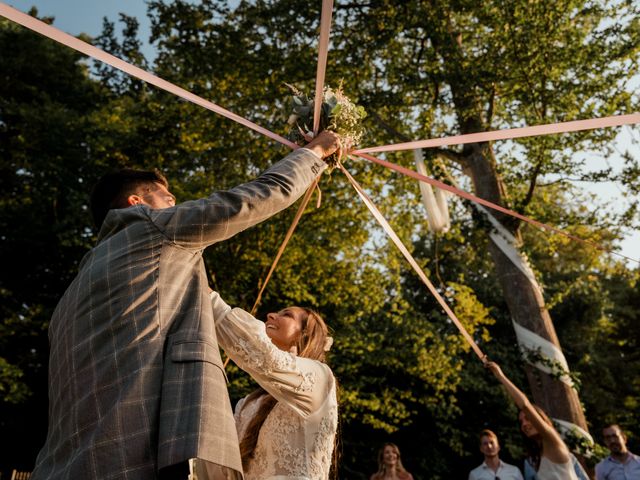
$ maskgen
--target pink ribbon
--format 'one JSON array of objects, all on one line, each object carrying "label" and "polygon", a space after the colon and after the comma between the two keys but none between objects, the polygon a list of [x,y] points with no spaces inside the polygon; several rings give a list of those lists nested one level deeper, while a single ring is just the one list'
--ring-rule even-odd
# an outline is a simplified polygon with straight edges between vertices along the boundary
[{"label": "pink ribbon", "polygon": [[372,156],[367,154],[359,153],[358,156],[398,172],[402,174],[450,192],[456,195],[505,214],[519,219],[541,229],[562,235],[573,240],[589,245],[599,250],[604,251],[639,264],[639,260],[629,257],[623,254],[606,248],[595,242],[575,236],[563,230],[535,220],[494,203],[476,196],[467,192],[456,188],[437,180],[423,175],[410,169],[401,166]]},{"label": "pink ribbon", "polygon": [[444,299],[430,281],[406,247],[402,242],[388,222],[366,194],[362,188],[344,167],[342,164],[337,164],[350,182],[364,203],[403,255],[438,302],[480,359],[482,362],[487,357],[481,350]]},{"label": "pink ribbon", "polygon": [[282,255],[300,220],[311,198],[313,192],[319,182],[320,177],[317,177],[313,183],[308,189],[302,200],[294,218],[276,255],[268,273],[261,287],[251,311],[250,314],[254,316],[261,301],[262,295]]},{"label": "pink ribbon", "polygon": [[195,104],[221,115],[268,137],[293,149],[299,148],[299,146],[285,138],[270,131],[238,115],[152,74],[126,62],[39,20],[0,2],[0,15],[49,38],[114,67],[134,77],[144,81]]},{"label": "pink ribbon", "polygon": [[[455,188],[406,168],[366,154],[373,151],[389,151],[403,149],[425,148],[458,143],[466,143],[590,129],[634,123],[640,123],[640,114],[617,116],[586,120],[463,135],[362,149],[352,152],[361,157],[401,173],[451,192],[457,195],[519,219],[548,231],[552,231],[639,264],[637,260],[607,249],[594,242],[585,240],[543,223],[537,221],[461,190]],[[124,61],[5,4],[0,1],[0,15],[67,46],[110,65],[132,76],[232,120],[293,149],[300,148],[295,143],[188,91]],[[328,1],[324,0],[323,7],[323,16],[321,28],[326,38],[324,42],[328,45],[328,30],[331,20],[330,15],[324,14]],[[324,78],[324,70],[318,73],[318,78]]]},{"label": "pink ribbon", "polygon": [[442,146],[484,142],[526,137],[579,131],[632,124],[640,123],[640,112],[632,114],[606,117],[526,127],[498,130],[423,140],[354,150],[353,154],[393,151],[412,150],[422,148],[432,148]]},{"label": "pink ribbon", "polygon": [[313,130],[314,136],[318,134],[320,125],[321,110],[323,97],[324,82],[326,70],[326,66],[328,53],[329,35],[331,25],[333,6],[333,0],[323,0],[322,5],[320,35],[319,40],[317,69],[316,80],[316,88],[314,106],[314,113]]}]

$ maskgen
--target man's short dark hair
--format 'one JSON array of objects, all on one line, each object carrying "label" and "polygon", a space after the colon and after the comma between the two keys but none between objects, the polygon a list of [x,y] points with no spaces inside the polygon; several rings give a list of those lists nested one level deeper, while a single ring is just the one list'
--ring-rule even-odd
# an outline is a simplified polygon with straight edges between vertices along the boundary
[{"label": "man's short dark hair", "polygon": [[97,182],[92,191],[90,199],[90,207],[95,226],[99,230],[109,210],[116,208],[124,208],[128,206],[127,199],[130,195],[135,194],[141,187],[148,186],[159,183],[168,189],[168,182],[162,173],[157,170],[150,171],[130,169],[123,169],[119,171],[106,174]]}]

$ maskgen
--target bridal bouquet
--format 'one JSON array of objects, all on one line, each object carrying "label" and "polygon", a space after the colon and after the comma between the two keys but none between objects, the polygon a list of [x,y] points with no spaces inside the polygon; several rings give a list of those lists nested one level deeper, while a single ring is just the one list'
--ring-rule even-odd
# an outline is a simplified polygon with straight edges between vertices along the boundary
[{"label": "bridal bouquet", "polygon": [[[334,90],[327,86],[323,90],[323,101],[321,109],[319,132],[326,129],[337,133],[348,147],[353,148],[361,141],[364,134],[364,129],[361,121],[367,116],[363,107],[355,105],[343,92],[341,86]],[[286,84],[292,90],[292,98],[288,120],[290,130],[287,136],[292,141],[302,146],[308,143],[304,136],[312,136],[314,107],[314,99],[309,97],[292,85]],[[326,159],[330,166],[329,172],[339,161],[338,155],[335,154]]]}]

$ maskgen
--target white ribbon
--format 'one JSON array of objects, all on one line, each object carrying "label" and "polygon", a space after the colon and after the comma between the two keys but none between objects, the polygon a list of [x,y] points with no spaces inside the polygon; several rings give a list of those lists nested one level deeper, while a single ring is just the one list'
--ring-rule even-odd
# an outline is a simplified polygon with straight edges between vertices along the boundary
[{"label": "white ribbon", "polygon": [[[516,249],[517,240],[497,219],[481,206],[475,205],[478,210],[484,214],[495,229],[489,234],[492,241],[526,277],[530,282],[532,286],[542,293],[541,289],[525,256]],[[568,372],[569,368],[565,357],[560,349],[553,343],[514,321],[513,322],[519,346],[524,350],[539,351],[544,356],[557,363],[564,371]],[[534,365],[540,370],[550,374],[556,373],[547,365],[527,359],[528,362]],[[563,374],[559,379],[568,385],[573,387],[573,382],[569,376]]]},{"label": "white ribbon", "polygon": [[[525,276],[536,290],[542,294],[542,289],[538,283],[525,255],[518,251],[516,238],[490,213],[482,206],[474,204],[475,208],[482,212],[495,229],[489,235],[493,242],[505,255]],[[565,372],[569,372],[569,367],[564,355],[558,346],[512,320],[518,343],[521,349],[535,351],[554,362]],[[588,432],[576,424],[568,421],[553,418],[564,432],[576,432],[593,443],[593,439]],[[547,374],[556,374],[550,366],[540,362],[533,361],[524,355],[526,361]],[[572,388],[574,384],[569,375],[563,374],[558,379]]]},{"label": "white ribbon", "polygon": [[478,211],[482,212],[494,227],[494,231],[490,232],[490,237],[493,242],[526,277],[534,288],[542,294],[542,289],[538,283],[525,255],[517,249],[517,240],[495,217],[482,206],[474,204]]},{"label": "white ribbon", "polygon": [[559,428],[561,431],[560,433],[564,435],[566,433],[577,433],[581,436],[585,438],[592,444],[594,444],[594,441],[591,435],[586,431],[577,425],[573,423],[564,420],[553,418],[552,420],[557,423]]},{"label": "white ribbon", "polygon": [[[481,206],[475,205],[478,210],[484,214],[495,229],[490,234],[491,240],[524,275],[530,282],[532,286],[543,293],[525,256],[516,249],[517,240],[497,219]],[[553,343],[513,321],[518,343],[522,349],[534,351],[538,351],[544,356],[557,363],[559,367],[568,372],[569,368],[562,351]],[[556,373],[549,366],[539,362],[528,361],[540,370],[550,374]],[[573,387],[573,382],[569,376],[563,374],[559,379],[568,385]]]},{"label": "white ribbon", "polygon": [[[526,351],[528,350],[541,352],[540,354],[554,362],[567,373],[569,368],[565,358],[561,350],[554,344],[514,321],[513,323],[519,346]],[[554,374],[558,372],[543,363],[529,360],[525,354],[525,360],[526,360],[540,370],[550,374]],[[558,378],[568,386],[573,387],[573,382],[569,376],[565,374]]]},{"label": "white ribbon", "polygon": [[330,30],[332,17],[333,5],[333,0],[323,0],[322,4],[320,33],[318,51],[318,57],[316,79],[316,89],[314,103],[313,132],[314,136],[318,134],[320,125],[321,110],[323,98],[324,83],[326,68]]},{"label": "white ribbon", "polygon": [[[423,182],[418,182],[422,197],[423,203],[427,213],[427,219],[430,229],[435,232],[447,232],[450,228],[450,220],[447,201],[447,193],[440,189],[432,186]],[[417,149],[413,151],[417,171],[425,177],[428,173],[424,161],[423,153],[421,149]]]}]

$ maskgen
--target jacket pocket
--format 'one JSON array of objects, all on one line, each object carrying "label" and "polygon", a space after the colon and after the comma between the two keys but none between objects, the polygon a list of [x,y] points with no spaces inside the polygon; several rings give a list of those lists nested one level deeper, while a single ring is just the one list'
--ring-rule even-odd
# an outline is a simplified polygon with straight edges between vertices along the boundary
[{"label": "jacket pocket", "polygon": [[228,384],[228,381],[217,345],[215,345],[205,340],[181,339],[173,342],[171,349],[171,353],[170,357],[172,362],[176,363],[191,362],[206,362],[218,367],[223,374]]}]

